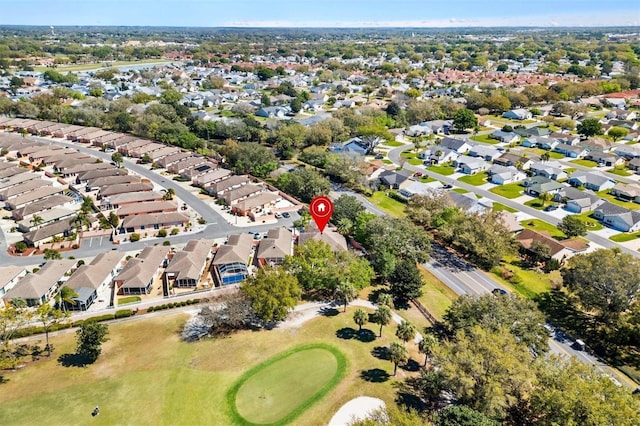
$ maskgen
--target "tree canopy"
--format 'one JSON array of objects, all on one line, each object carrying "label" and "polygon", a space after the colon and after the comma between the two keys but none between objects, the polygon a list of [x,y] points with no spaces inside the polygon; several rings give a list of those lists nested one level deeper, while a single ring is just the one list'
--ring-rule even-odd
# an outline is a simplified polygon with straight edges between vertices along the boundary
[{"label": "tree canopy", "polygon": [[266,323],[270,323],[276,321],[281,321],[285,319],[290,309],[296,306],[301,297],[302,293],[296,277],[281,268],[273,269],[267,267],[259,269],[255,276],[250,277],[241,284],[240,290],[251,302],[252,307],[257,317]]}]

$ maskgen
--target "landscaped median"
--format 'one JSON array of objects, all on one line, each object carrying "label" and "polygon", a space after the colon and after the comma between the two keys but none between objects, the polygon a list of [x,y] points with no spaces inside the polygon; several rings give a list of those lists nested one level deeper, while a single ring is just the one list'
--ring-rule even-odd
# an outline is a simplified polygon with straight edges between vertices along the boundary
[{"label": "landscaped median", "polygon": [[345,375],[347,361],[342,353],[332,346],[325,344],[310,344],[292,348],[255,366],[241,376],[227,393],[227,401],[236,424],[251,425],[276,425],[289,423],[335,387]]}]

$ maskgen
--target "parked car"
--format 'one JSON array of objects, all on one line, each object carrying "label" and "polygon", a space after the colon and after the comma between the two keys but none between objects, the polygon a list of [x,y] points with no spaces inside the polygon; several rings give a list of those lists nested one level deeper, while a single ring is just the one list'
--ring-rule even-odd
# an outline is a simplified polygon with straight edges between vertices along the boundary
[{"label": "parked car", "polygon": [[506,295],[507,293],[507,291],[501,288],[495,288],[492,290],[492,294],[497,295]]},{"label": "parked car", "polygon": [[277,211],[274,215],[275,218],[278,219],[282,218],[282,214],[278,212]]},{"label": "parked car", "polygon": [[586,347],[585,343],[582,340],[578,339],[570,346],[574,349],[578,351],[584,351]]},{"label": "parked car", "polygon": [[451,184],[447,184],[443,186],[443,189],[451,189],[452,187],[452,185]]},{"label": "parked car", "polygon": [[384,158],[384,155],[382,154],[376,154],[374,158],[377,160],[380,160]]},{"label": "parked car", "polygon": [[419,177],[423,176],[423,173],[421,172],[415,172],[414,175],[414,177]]},{"label": "parked car", "polygon": [[286,218],[290,218],[290,213],[288,212],[284,212],[283,214],[282,212],[282,217]]},{"label": "parked car", "polygon": [[545,207],[544,211],[547,212],[553,211],[557,210],[558,207],[554,205],[550,205],[546,207]]}]

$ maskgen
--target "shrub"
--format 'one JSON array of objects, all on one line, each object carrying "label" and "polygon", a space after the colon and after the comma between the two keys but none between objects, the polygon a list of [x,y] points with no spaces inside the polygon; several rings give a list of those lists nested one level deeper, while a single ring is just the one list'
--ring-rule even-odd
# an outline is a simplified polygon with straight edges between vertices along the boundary
[{"label": "shrub", "polygon": [[153,312],[154,310],[154,306],[151,306],[147,308],[147,312]]},{"label": "shrub", "polygon": [[27,248],[27,244],[23,241],[17,241],[14,246],[17,253],[23,253]]},{"label": "shrub", "polygon": [[98,316],[89,318],[85,320],[85,322],[89,321],[94,322],[100,322],[104,321],[113,320],[114,318],[114,314],[105,314]]},{"label": "shrub", "polygon": [[207,220],[202,217],[199,217],[198,219],[198,223],[202,225],[206,224],[207,222],[205,221]]},{"label": "shrub", "polygon": [[179,233],[179,229],[177,228],[173,228],[171,231],[170,235],[177,235]]},{"label": "shrub", "polygon": [[116,311],[115,316],[116,320],[118,318],[124,318],[129,317],[133,315],[133,311],[130,309],[124,309]]},{"label": "shrub", "polygon": [[156,236],[162,238],[166,237],[167,235],[167,230],[165,229],[161,229],[157,232]]},{"label": "shrub", "polygon": [[171,244],[172,243],[168,240],[164,240],[162,245],[165,246],[170,246]]},{"label": "shrub", "polygon": [[507,280],[512,284],[517,284],[515,285],[522,283],[523,279],[518,274],[514,273],[513,273],[511,277]]},{"label": "shrub", "polygon": [[132,233],[130,237],[130,241],[132,242],[136,242],[140,240],[141,237],[139,233]]}]

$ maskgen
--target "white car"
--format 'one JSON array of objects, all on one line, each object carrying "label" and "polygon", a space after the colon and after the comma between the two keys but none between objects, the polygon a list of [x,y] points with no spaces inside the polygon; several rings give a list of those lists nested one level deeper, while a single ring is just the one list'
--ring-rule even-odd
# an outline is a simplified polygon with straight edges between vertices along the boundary
[{"label": "white car", "polygon": [[282,218],[282,214],[278,212],[277,211],[274,215],[275,218],[278,219]]}]

